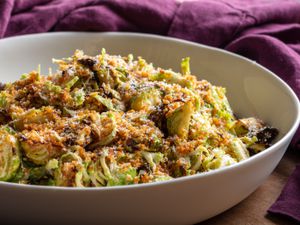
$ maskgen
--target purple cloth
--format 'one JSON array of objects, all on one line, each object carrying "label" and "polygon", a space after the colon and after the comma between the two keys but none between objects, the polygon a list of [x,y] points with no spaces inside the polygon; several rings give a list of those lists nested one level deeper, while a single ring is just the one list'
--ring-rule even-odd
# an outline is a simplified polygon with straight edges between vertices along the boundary
[{"label": "purple cloth", "polygon": [[285,215],[290,217],[299,222],[300,220],[300,214],[299,195],[292,198],[290,193],[300,193],[300,165],[298,165],[296,169],[292,175],[289,179],[287,184],[281,194],[277,200],[271,207],[269,210],[270,213]]},{"label": "purple cloth", "polygon": [[[289,84],[300,98],[300,0],[205,0],[177,2],[169,0],[67,0],[0,0],[0,38],[24,34],[54,31],[127,31],[152,33],[180,38],[216,47],[223,48],[247,57],[256,61],[274,72]],[[300,168],[299,165],[278,200],[270,209],[270,212],[287,215],[300,221]],[[300,150],[300,132],[298,131],[291,145],[295,150]]]}]

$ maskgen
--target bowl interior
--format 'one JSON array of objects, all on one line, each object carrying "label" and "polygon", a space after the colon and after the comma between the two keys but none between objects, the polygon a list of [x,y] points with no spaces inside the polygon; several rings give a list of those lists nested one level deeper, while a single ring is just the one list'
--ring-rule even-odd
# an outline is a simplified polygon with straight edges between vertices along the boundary
[{"label": "bowl interior", "polygon": [[121,34],[113,33],[56,33],[38,36],[31,35],[3,40],[0,43],[0,79],[3,83],[18,80],[22,73],[29,72],[35,69],[41,64],[42,72],[47,73],[49,67],[56,68],[52,63],[52,58],[58,58],[67,57],[73,54],[76,49],[83,49],[85,53],[93,55],[99,54],[103,46],[109,54],[115,54],[126,55],[131,53],[135,56],[142,56],[149,62],[153,62],[155,66],[159,66],[163,68],[171,68],[178,72],[180,68],[180,62],[183,57],[189,56],[191,59],[191,69],[193,74],[197,75],[199,79],[205,79],[216,85],[221,85],[227,88],[227,94],[230,103],[236,115],[240,117],[256,116],[260,118],[280,130],[280,134],[278,139],[282,138],[291,128],[295,122],[298,115],[298,102],[285,84],[269,72],[255,63],[226,52],[188,42],[184,42],[173,39],[168,39],[155,36],[147,36],[125,33]]}]

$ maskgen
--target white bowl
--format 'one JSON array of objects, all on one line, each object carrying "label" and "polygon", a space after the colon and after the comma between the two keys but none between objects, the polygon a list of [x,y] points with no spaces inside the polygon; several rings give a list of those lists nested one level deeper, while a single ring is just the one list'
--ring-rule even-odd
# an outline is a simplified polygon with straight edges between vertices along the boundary
[{"label": "white bowl", "polygon": [[179,70],[180,59],[190,55],[192,72],[198,75],[199,79],[206,79],[215,84],[225,86],[228,91],[229,100],[236,114],[242,117],[257,116],[273,126],[279,129],[280,133],[275,144],[267,150],[233,166],[205,173],[163,182],[148,184],[102,188],[74,188],[52,187],[23,185],[0,182],[0,214],[1,222],[8,224],[89,224],[192,224],[205,220],[222,212],[240,202],[255,190],[269,175],[274,169],[282,157],[298,126],[299,120],[299,103],[297,97],[287,85],[273,73],[252,61],[228,52],[205,46],[185,41],[157,36],[140,34],[120,33],[47,33],[49,34],[30,35],[0,40],[0,80],[6,82],[18,79],[22,73],[31,71],[41,64],[45,73],[51,65],[51,59],[64,57],[72,55],[75,49],[82,49],[88,54],[94,55],[99,53],[104,46],[108,53],[125,55],[132,53],[136,56],[142,56],[154,65]]}]

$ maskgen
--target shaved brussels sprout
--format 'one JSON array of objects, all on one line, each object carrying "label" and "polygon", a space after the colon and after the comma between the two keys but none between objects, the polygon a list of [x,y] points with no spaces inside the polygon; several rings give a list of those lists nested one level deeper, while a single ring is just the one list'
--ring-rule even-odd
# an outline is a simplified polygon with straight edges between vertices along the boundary
[{"label": "shaved brussels sprout", "polygon": [[169,135],[176,135],[180,137],[181,138],[186,138],[188,135],[191,117],[194,111],[194,105],[191,103],[193,102],[189,102],[187,103],[175,110],[171,116],[167,118],[167,127]]},{"label": "shaved brussels sprout", "polygon": [[5,126],[2,126],[2,130],[3,129],[9,133],[9,134],[14,135],[16,134],[16,131],[11,127],[7,125],[3,125]]},{"label": "shaved brussels sprout", "polygon": [[99,60],[102,65],[106,65],[105,60],[106,54],[106,50],[107,49],[103,48],[101,50],[101,55],[99,56],[100,60]]},{"label": "shaved brussels sprout", "polygon": [[78,89],[80,90],[77,90],[74,94],[73,98],[76,106],[79,106],[83,104],[85,100],[85,93],[83,89]]},{"label": "shaved brussels sprout", "polygon": [[5,130],[4,129],[0,129],[0,181],[7,181],[11,180],[15,176],[20,165],[20,156],[18,143],[16,138]]},{"label": "shaved brussels sprout", "polygon": [[76,83],[79,79],[79,78],[80,77],[76,76],[70,80],[65,86],[67,90],[70,90]]},{"label": "shaved brussels sprout", "polygon": [[126,164],[122,165],[118,165],[115,161],[111,161],[109,165],[106,160],[106,159],[108,155],[108,148],[103,148],[102,151],[101,155],[98,161],[95,163],[89,168],[88,169],[88,173],[91,180],[94,186],[112,186],[121,185],[132,184],[134,179],[137,175],[137,173],[136,169],[131,166]]},{"label": "shaved brussels sprout", "polygon": [[117,85],[122,84],[124,82],[128,81],[127,75],[128,77],[128,71],[124,68],[115,68],[117,69],[113,70],[113,72],[115,76],[115,81]]},{"label": "shaved brussels sprout", "polygon": [[161,162],[163,161],[164,156],[163,154],[159,152],[154,152],[156,153],[150,152],[142,151],[142,155],[148,163],[152,170],[153,171],[157,170],[156,169],[156,166]]},{"label": "shaved brussels sprout", "polygon": [[157,135],[153,134],[149,139],[151,141],[151,145],[149,149],[147,150],[150,151],[158,151],[163,144],[163,140],[159,137]]},{"label": "shaved brussels sprout", "polygon": [[202,164],[206,157],[209,157],[210,153],[205,147],[200,145],[201,146],[198,146],[192,154],[191,157],[191,169],[197,171],[199,170],[202,165]]},{"label": "shaved brussels sprout", "polygon": [[261,129],[265,126],[264,125],[262,121],[258,119],[251,117],[249,118],[245,118],[237,120],[235,122],[232,127],[238,137],[247,136],[252,137],[250,136],[255,136],[259,131]]},{"label": "shaved brussels sprout", "polygon": [[96,93],[91,93],[90,96],[91,96],[96,99],[96,100],[102,104],[108,109],[112,111],[115,111],[115,109],[111,99],[107,98],[105,98],[101,96]]},{"label": "shaved brussels sprout", "polygon": [[211,116],[210,114],[206,113],[193,113],[190,123],[190,130],[189,137],[192,139],[198,139],[207,140],[211,131],[213,129],[209,119]]},{"label": "shaved brussels sprout", "polygon": [[106,158],[108,155],[108,149],[106,148],[105,147],[102,151],[102,153],[100,157],[100,164],[103,170],[103,174],[104,174],[106,180],[108,180],[112,178],[112,176],[109,168],[106,162]]},{"label": "shaved brussels sprout", "polygon": [[48,171],[54,170],[58,168],[58,160],[56,159],[53,159],[49,160],[45,167]]},{"label": "shaved brussels sprout", "polygon": [[247,148],[255,144],[258,140],[256,136],[251,137],[245,136],[244,136],[239,139],[245,144]]},{"label": "shaved brussels sprout", "polygon": [[151,73],[152,72],[154,68],[152,63],[147,63],[146,60],[141,57],[137,57],[137,61],[133,62],[134,64],[134,69],[140,72],[142,71],[143,72],[147,72]]},{"label": "shaved brussels sprout", "polygon": [[[105,91],[105,93],[107,93],[111,94],[112,97],[118,100],[122,100],[120,93],[116,90],[112,89],[109,84],[107,84],[103,83],[102,86],[102,87]],[[125,71],[124,72],[125,74]]]},{"label": "shaved brussels sprout", "polygon": [[228,154],[225,153],[225,151],[219,148],[215,148],[214,150],[213,148],[212,154],[211,154],[205,158],[202,164],[204,171],[207,171],[216,169],[231,165],[236,163],[237,161],[232,157]]},{"label": "shaved brussels sprout", "polygon": [[230,143],[230,150],[231,150],[234,157],[235,158],[239,161],[245,160],[245,159],[249,158],[249,153],[247,149],[245,144],[238,138],[233,138],[231,142]]},{"label": "shaved brussels sprout", "polygon": [[78,171],[75,176],[75,186],[78,187],[85,187],[87,183],[89,183],[90,178],[86,170],[85,165],[81,165],[81,166],[78,170]]},{"label": "shaved brussels sprout", "polygon": [[81,158],[75,153],[69,152],[63,155],[62,155],[59,161],[58,167],[56,170],[54,174],[54,180],[56,185],[59,186],[65,186],[82,187],[86,186],[89,183],[90,179],[86,170],[85,164],[83,162]]},{"label": "shaved brussels sprout", "polygon": [[160,73],[153,75],[150,78],[149,76],[150,80],[157,81],[165,81],[168,83],[174,84],[178,84],[183,87],[191,88],[192,87],[192,83],[181,75],[181,74],[173,72],[174,71],[168,70],[161,70]]},{"label": "shaved brussels sprout", "polygon": [[28,124],[33,123],[40,124],[55,120],[56,113],[52,106],[48,106],[40,109],[35,109],[29,110],[25,113],[21,115],[20,115],[18,119],[14,121],[14,127],[18,130],[23,130],[25,125]]},{"label": "shaved brussels sprout", "polygon": [[105,186],[106,184],[107,177],[103,174],[103,170],[101,166],[100,160],[95,161],[97,162],[92,162],[87,168],[87,172],[91,181],[92,185],[96,187]]},{"label": "shaved brussels sprout", "polygon": [[190,63],[190,58],[188,57],[184,58],[183,57],[181,64],[181,73],[184,75],[190,75],[191,73],[190,69],[190,65],[189,61]]},{"label": "shaved brussels sprout", "polygon": [[29,75],[28,73],[23,73],[20,78],[22,80],[27,79]]},{"label": "shaved brussels sprout", "polygon": [[[234,116],[232,112],[232,110],[230,106],[227,98],[225,94],[226,94],[226,89],[222,87],[213,86],[211,87],[212,95],[212,96],[214,100],[212,104],[213,104],[214,108],[216,111],[216,115],[220,116],[219,117],[224,119],[225,121],[230,122],[234,120]],[[230,124],[229,122],[228,127]]]},{"label": "shaved brussels sprout", "polygon": [[47,163],[47,161],[49,158],[49,153],[47,147],[49,147],[42,144],[35,144],[35,145],[24,142],[21,142],[21,146],[24,151],[26,156],[32,161],[38,165],[42,165]]},{"label": "shaved brussels sprout", "polygon": [[116,135],[116,130],[117,132],[116,126],[116,122],[115,117],[112,113],[108,112],[106,113],[102,113],[100,117],[100,125],[101,123],[99,130],[99,136],[96,142],[92,143],[89,146],[88,144],[88,149],[93,149],[97,147],[107,145],[113,141]]},{"label": "shaved brussels sprout", "polygon": [[47,176],[47,171],[45,167],[43,166],[39,167],[37,167],[31,168],[29,170],[29,174],[28,181],[29,179],[32,184],[39,184],[44,181],[46,180],[42,180],[48,177]]},{"label": "shaved brussels sprout", "polygon": [[23,150],[24,154],[29,160],[37,165],[43,165],[47,164],[48,161],[55,157],[59,156],[64,153],[64,148],[61,144],[61,138],[56,132],[52,130],[48,130],[40,131],[30,130],[32,131],[25,131],[22,133],[20,141],[22,150]]},{"label": "shaved brussels sprout", "polygon": [[46,88],[50,91],[58,94],[59,93],[63,90],[62,89],[60,86],[56,85],[49,81],[45,82],[45,84]]},{"label": "shaved brussels sprout", "polygon": [[15,183],[24,183],[24,184],[28,183],[28,179],[29,175],[27,172],[29,170],[25,170],[22,165],[22,161],[20,161],[20,165],[18,169],[15,174],[16,175],[12,177],[9,181]]},{"label": "shaved brussels sprout", "polygon": [[8,105],[10,100],[8,99],[10,99],[10,95],[6,92],[5,91],[1,91],[0,94],[0,108],[7,108]]},{"label": "shaved brussels sprout", "polygon": [[44,165],[53,157],[57,155],[57,153],[61,152],[61,147],[58,147],[48,143],[32,143],[28,141],[21,141],[21,146],[27,158],[37,165]]},{"label": "shaved brussels sprout", "polygon": [[172,163],[173,164],[172,166],[174,171],[173,173],[174,177],[179,177],[194,174],[194,172],[195,171],[191,170],[192,163],[191,165],[191,160],[189,156],[177,156],[177,160]]},{"label": "shaved brussels sprout", "polygon": [[133,183],[134,179],[137,175],[137,173],[136,168],[134,168],[130,166],[125,166],[122,168],[123,167],[119,167],[113,171],[112,176],[108,181],[107,186],[128,185]]},{"label": "shaved brussels sprout", "polygon": [[171,180],[174,179],[170,176],[166,174],[161,174],[157,175],[154,175],[154,179],[153,180],[154,182],[163,181]]},{"label": "shaved brussels sprout", "polygon": [[131,109],[138,111],[142,110],[149,111],[153,110],[155,106],[160,105],[161,103],[161,94],[159,90],[155,88],[151,88],[151,89],[144,91],[131,99]]}]

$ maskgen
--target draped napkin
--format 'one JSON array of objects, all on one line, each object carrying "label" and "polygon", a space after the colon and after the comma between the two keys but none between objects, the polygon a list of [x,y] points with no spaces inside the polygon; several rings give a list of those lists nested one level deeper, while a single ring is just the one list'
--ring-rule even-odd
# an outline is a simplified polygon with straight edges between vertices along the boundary
[{"label": "draped napkin", "polygon": [[[43,0],[0,0],[0,38],[35,33],[61,31],[126,31],[150,33],[180,38],[228,50],[252,59],[271,70],[288,83],[300,98],[300,0],[187,0],[183,1],[167,0]],[[282,214],[291,217],[300,222],[300,167],[298,165],[278,199],[268,211],[274,214]],[[291,146],[295,151],[300,149],[300,132],[298,131],[293,140]]]}]

